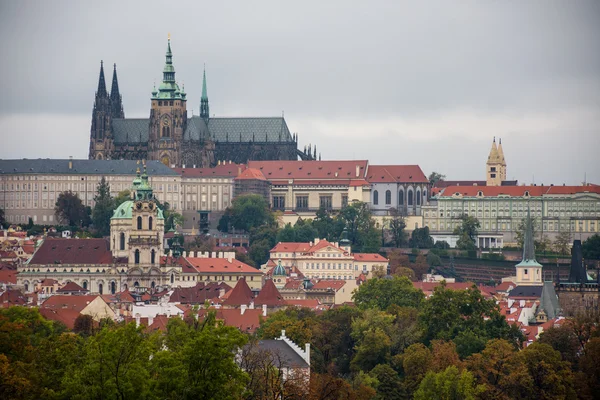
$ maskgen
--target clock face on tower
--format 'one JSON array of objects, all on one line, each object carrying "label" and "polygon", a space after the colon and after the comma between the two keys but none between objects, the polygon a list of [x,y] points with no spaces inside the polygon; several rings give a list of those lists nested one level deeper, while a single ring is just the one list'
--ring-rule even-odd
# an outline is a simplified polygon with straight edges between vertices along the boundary
[{"label": "clock face on tower", "polygon": [[168,126],[169,124],[169,119],[166,115],[164,118],[163,116],[162,122],[163,126]]}]

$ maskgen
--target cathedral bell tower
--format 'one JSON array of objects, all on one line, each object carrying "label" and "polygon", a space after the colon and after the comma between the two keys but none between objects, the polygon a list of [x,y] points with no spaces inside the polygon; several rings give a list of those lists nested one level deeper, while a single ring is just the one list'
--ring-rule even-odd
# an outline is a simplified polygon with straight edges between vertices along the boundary
[{"label": "cathedral bell tower", "polygon": [[102,60],[99,77],[98,88],[95,95],[91,127],[90,138],[89,159],[107,159],[111,151],[112,138],[111,131],[111,107],[110,98],[107,91],[103,66]]},{"label": "cathedral bell tower", "polygon": [[154,88],[151,99],[150,126],[150,133],[148,147],[148,153],[149,159],[158,160],[168,166],[181,164],[180,156],[183,137],[187,124],[186,95],[183,89],[181,89],[175,80],[175,71],[172,60],[172,54],[169,36],[162,82],[158,89]]},{"label": "cathedral bell tower", "polygon": [[506,180],[506,163],[503,152],[501,141],[501,138],[498,146],[496,145],[496,141],[494,136],[491,150],[490,151],[486,165],[486,186],[501,186],[502,182]]}]

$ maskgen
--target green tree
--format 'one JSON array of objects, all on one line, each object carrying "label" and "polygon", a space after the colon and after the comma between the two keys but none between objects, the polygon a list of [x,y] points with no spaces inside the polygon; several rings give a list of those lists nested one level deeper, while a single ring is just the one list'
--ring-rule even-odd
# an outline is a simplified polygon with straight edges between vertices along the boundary
[{"label": "green tree", "polygon": [[568,231],[561,231],[556,237],[552,247],[555,252],[562,255],[566,255],[569,254],[572,241],[571,240],[571,233]]},{"label": "green tree", "polygon": [[377,395],[376,399],[386,400],[403,399],[405,398],[398,373],[393,368],[387,364],[379,364],[372,369],[369,374],[377,380]]},{"label": "green tree", "polygon": [[113,198],[115,208],[116,208],[124,202],[130,200],[131,198],[131,194],[130,190],[126,189],[127,190],[120,191],[114,199]]},{"label": "green tree", "polygon": [[110,194],[110,187],[103,176],[97,187],[97,192],[94,198],[95,204],[92,213],[92,218],[93,224],[100,236],[106,236],[110,234],[110,220],[113,214],[115,207],[115,202]]},{"label": "green tree", "polygon": [[7,223],[5,219],[5,213],[4,209],[0,208],[0,228],[4,227],[8,224]]},{"label": "green tree", "polygon": [[563,360],[574,364],[577,362],[581,348],[579,340],[572,328],[568,325],[562,325],[558,327],[552,327],[544,331],[540,336],[539,343],[544,343],[549,345],[561,354]]},{"label": "green tree", "polygon": [[55,214],[58,220],[71,226],[83,227],[86,217],[86,209],[78,195],[70,191],[59,193],[55,206]]},{"label": "green tree", "polygon": [[381,246],[381,235],[380,228],[376,227],[375,220],[371,218],[371,213],[368,204],[364,202],[355,201],[343,208],[335,219],[337,223],[334,227],[336,233],[335,238],[337,239],[345,226],[348,233],[348,239],[351,243],[353,252],[377,252]]},{"label": "green tree", "polygon": [[596,233],[592,236],[586,239],[582,244],[582,251],[584,259],[593,259],[597,260],[600,259],[600,235]]},{"label": "green tree", "polygon": [[515,355],[517,350],[513,344],[501,339],[495,339],[489,341],[480,353],[475,353],[466,360],[468,370],[472,372],[475,378],[477,383],[485,389],[486,396],[484,398],[499,400],[509,399],[505,386],[508,375],[511,373],[511,368],[515,366],[511,364],[511,360]]},{"label": "green tree", "polygon": [[270,256],[270,250],[275,246],[278,230],[275,225],[264,225],[253,229],[250,233],[248,255],[254,262],[257,267],[258,267],[267,262]]},{"label": "green tree", "polygon": [[428,249],[433,247],[434,245],[433,239],[430,235],[429,229],[427,226],[422,228],[418,228],[412,231],[411,238],[409,241],[409,246],[413,248],[422,249]]},{"label": "green tree", "polygon": [[313,226],[312,220],[305,221],[299,218],[294,227],[295,234],[295,238],[297,242],[309,242],[313,241],[318,235],[317,230]]},{"label": "green tree", "polygon": [[407,393],[412,394],[418,387],[429,369],[430,369],[433,357],[431,352],[423,343],[415,343],[407,348],[401,356],[400,364],[402,365],[402,372],[404,379],[403,384]]},{"label": "green tree", "polygon": [[436,172],[432,172],[429,176],[429,178],[428,179],[431,186],[435,186],[436,183],[440,181],[443,181],[446,177],[446,176],[440,173]]},{"label": "green tree", "polygon": [[586,344],[582,354],[579,360],[579,367],[578,380],[581,384],[577,388],[580,393],[580,398],[585,398],[592,399],[600,393],[600,337],[592,337]]},{"label": "green tree", "polygon": [[168,202],[161,203],[160,201],[156,200],[158,207],[163,210],[164,222],[164,231],[166,232],[172,229],[177,230],[177,227],[183,226],[184,220],[183,216],[179,213],[173,210]]},{"label": "green tree", "polygon": [[289,308],[287,309],[278,311],[274,313],[265,321],[261,325],[256,333],[257,337],[265,339],[273,339],[281,336],[281,331],[286,330],[286,336],[296,343],[301,345],[312,342],[313,329],[316,323],[316,318],[315,314],[311,309],[305,308]]},{"label": "green tree", "polygon": [[387,229],[392,238],[394,245],[398,248],[402,246],[406,242],[406,238],[407,234],[405,231],[406,226],[406,222],[403,216],[395,209],[390,209],[390,218],[386,221]]},{"label": "green tree", "polygon": [[394,305],[418,308],[422,303],[424,296],[423,292],[414,288],[410,280],[405,277],[394,276],[392,279],[380,279],[376,278],[370,279],[363,283],[353,295],[353,299],[356,305],[361,309],[377,308],[381,310],[385,310],[392,305]]},{"label": "green tree", "polygon": [[236,197],[233,201],[230,208],[230,220],[233,227],[239,230],[249,232],[253,229],[258,228],[266,224],[274,224],[274,218],[269,209],[269,205],[262,196],[253,194],[247,194]]},{"label": "green tree", "polygon": [[426,259],[428,264],[430,268],[431,267],[441,266],[442,264],[442,262],[439,256],[434,253],[430,251],[427,255]]},{"label": "green tree", "polygon": [[294,227],[289,223],[285,225],[285,227],[278,232],[276,241],[279,243],[280,242],[295,242],[296,240],[296,233]]},{"label": "green tree", "polygon": [[351,362],[352,369],[356,370],[369,371],[379,364],[386,363],[390,357],[391,343],[391,339],[381,328],[377,327],[378,328],[371,328],[364,333],[362,338],[356,346],[356,354]]},{"label": "green tree", "polygon": [[458,236],[457,244],[457,248],[464,250],[474,250],[476,247],[476,238],[478,234],[478,230],[480,227],[480,223],[476,217],[463,214],[461,218],[462,222],[461,225],[457,226],[454,231],[453,234]]},{"label": "green tree", "polygon": [[440,372],[428,372],[420,384],[418,389],[413,397],[417,400],[446,399],[450,400],[453,399],[474,400],[477,394],[483,391],[482,388],[477,388],[473,375],[467,370],[460,371],[456,366],[451,366]]}]

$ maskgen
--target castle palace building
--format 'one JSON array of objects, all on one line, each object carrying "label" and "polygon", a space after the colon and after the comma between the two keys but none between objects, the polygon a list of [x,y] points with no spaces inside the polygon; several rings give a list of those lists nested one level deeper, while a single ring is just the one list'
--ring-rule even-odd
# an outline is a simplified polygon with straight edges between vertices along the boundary
[{"label": "castle palace building", "polygon": [[92,117],[89,154],[89,159],[136,159],[158,160],[170,167],[212,167],[219,161],[231,161],[235,163],[246,163],[250,160],[279,160],[316,159],[316,149],[311,148],[300,151],[297,147],[297,134],[291,135],[284,117],[250,117],[246,118],[210,117],[206,78],[204,70],[202,93],[200,101],[200,115],[188,117],[187,94],[176,82],[171,45],[169,38],[161,85],[152,91],[149,118],[125,118],[115,64],[110,94],[106,87],[102,61]]}]

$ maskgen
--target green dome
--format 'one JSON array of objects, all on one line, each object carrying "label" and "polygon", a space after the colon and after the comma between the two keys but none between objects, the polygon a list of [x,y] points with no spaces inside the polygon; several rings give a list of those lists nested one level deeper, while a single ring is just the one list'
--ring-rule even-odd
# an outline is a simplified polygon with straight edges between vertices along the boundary
[{"label": "green dome", "polygon": [[282,266],[281,261],[280,259],[278,262],[278,264],[275,268],[272,275],[275,276],[287,276],[285,268]]},{"label": "green dome", "polygon": [[[132,200],[127,200],[120,205],[115,210],[111,219],[131,219],[133,215],[132,214],[134,203]],[[158,219],[164,219],[162,208],[158,208]]]}]

